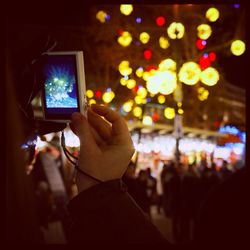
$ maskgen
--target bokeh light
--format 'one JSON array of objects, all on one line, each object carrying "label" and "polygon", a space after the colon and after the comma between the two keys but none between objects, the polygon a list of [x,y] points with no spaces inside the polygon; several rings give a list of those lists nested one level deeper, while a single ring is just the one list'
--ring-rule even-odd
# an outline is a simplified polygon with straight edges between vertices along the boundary
[{"label": "bokeh light", "polygon": [[233,55],[238,56],[242,55],[245,51],[246,47],[244,42],[240,40],[236,40],[232,42],[231,47],[231,51]]},{"label": "bokeh light", "polygon": [[206,13],[206,17],[210,22],[214,22],[218,20],[219,16],[219,12],[218,9],[217,9],[213,7],[211,8],[209,8]]},{"label": "bokeh light", "polygon": [[129,4],[122,4],[121,6],[120,4],[120,9],[121,13],[127,16],[131,14],[133,10],[133,5]]},{"label": "bokeh light", "polygon": [[206,40],[211,36],[212,32],[211,26],[207,24],[202,24],[198,26],[197,29],[197,33],[198,31],[197,36],[201,39]]},{"label": "bokeh light", "polygon": [[214,68],[210,67],[201,72],[200,77],[201,82],[205,84],[206,85],[210,86],[214,86],[219,80],[219,74],[217,70]]},{"label": "bokeh light", "polygon": [[179,80],[184,83],[188,85],[195,85],[200,79],[200,75],[201,71],[199,66],[197,63],[193,62],[188,62],[183,64],[179,72]]}]

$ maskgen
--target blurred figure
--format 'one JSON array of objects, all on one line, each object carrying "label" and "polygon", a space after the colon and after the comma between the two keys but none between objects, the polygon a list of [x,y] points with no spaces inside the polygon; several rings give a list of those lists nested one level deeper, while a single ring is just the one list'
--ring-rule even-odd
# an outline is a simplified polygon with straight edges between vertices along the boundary
[{"label": "blurred figure", "polygon": [[225,160],[223,160],[222,166],[219,173],[220,173],[221,180],[225,180],[226,179],[233,173],[230,169],[229,171],[228,164],[229,163]]},{"label": "blurred figure", "polygon": [[148,167],[146,170],[147,176],[147,195],[151,206],[152,205],[157,203],[157,191],[156,186],[157,188],[157,182],[156,178],[152,176],[152,173],[151,168]]},{"label": "blurred figure", "polygon": [[128,193],[132,196],[133,199],[136,199],[136,186],[135,169],[135,164],[132,162],[130,162],[127,169],[122,178],[122,179],[124,182],[126,184]]}]

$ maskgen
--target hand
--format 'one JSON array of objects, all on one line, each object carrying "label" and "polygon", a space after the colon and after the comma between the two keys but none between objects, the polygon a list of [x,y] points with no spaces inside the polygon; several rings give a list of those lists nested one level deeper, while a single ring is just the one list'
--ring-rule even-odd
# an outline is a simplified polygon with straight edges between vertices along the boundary
[{"label": "hand", "polygon": [[[121,178],[126,170],[129,163],[134,152],[134,146],[128,129],[125,120],[116,112],[106,106],[92,105],[88,112],[87,118],[79,113],[74,113],[72,116],[72,121],[70,125],[71,129],[80,139],[80,151],[78,164],[81,169],[92,176],[102,181],[106,181]],[[81,173],[77,173],[76,182],[79,192],[97,184],[97,182],[84,175]]]}]

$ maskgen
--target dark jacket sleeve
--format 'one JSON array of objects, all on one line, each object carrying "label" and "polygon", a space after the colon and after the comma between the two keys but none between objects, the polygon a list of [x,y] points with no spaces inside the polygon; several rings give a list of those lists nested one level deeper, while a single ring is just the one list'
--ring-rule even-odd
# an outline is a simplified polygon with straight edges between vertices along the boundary
[{"label": "dark jacket sleeve", "polygon": [[170,245],[159,231],[146,217],[142,211],[126,191],[121,180],[112,180],[97,185],[80,193],[70,201],[68,208],[72,221],[72,225],[70,233],[70,243],[124,243],[163,244],[166,246],[170,246]]}]

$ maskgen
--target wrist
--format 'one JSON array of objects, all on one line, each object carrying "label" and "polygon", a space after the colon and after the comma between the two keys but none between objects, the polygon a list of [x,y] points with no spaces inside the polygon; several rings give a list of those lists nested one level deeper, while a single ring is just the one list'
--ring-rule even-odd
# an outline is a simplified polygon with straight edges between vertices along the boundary
[{"label": "wrist", "polygon": [[77,172],[76,175],[76,185],[78,190],[78,194],[79,193],[96,185],[100,183],[91,178],[81,173]]}]

